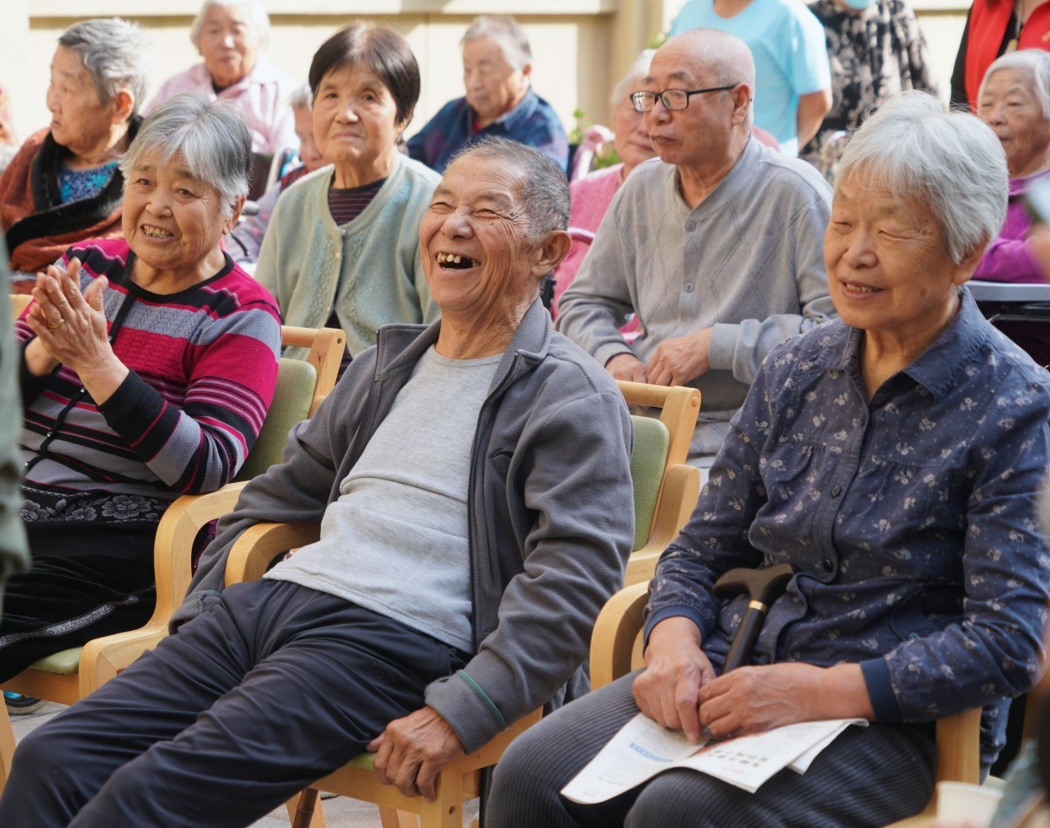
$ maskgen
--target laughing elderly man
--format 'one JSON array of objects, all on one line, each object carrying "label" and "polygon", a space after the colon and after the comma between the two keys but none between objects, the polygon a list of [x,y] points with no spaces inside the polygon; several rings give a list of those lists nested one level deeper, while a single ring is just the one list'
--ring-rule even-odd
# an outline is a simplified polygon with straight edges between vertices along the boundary
[{"label": "laughing elderly man", "polygon": [[[314,418],[293,428],[283,463],[246,486],[235,512],[221,521],[176,620],[189,621],[119,677],[30,735],[19,746],[0,810],[1,825],[76,826],[247,825],[372,744],[380,776],[407,792],[433,797],[435,772],[455,754],[475,750],[506,726],[547,701],[586,689],[580,669],[594,619],[607,597],[620,585],[633,534],[629,415],[615,383],[592,359],[551,328],[539,296],[540,283],[568,251],[568,190],[563,171],[536,150],[493,139],[472,148],[451,164],[433,197],[420,231],[425,273],[443,319],[430,327],[398,325],[381,328],[377,346],[358,356]],[[225,561],[235,538],[259,520],[322,521],[321,539],[273,568],[263,580],[222,590]]]},{"label": "laughing elderly man", "polygon": [[[698,387],[703,396],[700,418],[690,454],[690,463],[709,467],[764,357],[781,341],[825,320],[832,313],[821,246],[830,211],[830,188],[811,166],[765,147],[751,137],[751,103],[755,80],[754,62],[746,44],[734,35],[701,29],[673,37],[655,53],[648,76],[633,97],[636,108],[644,113],[658,158],[640,165],[617,193],[577,276],[559,301],[558,329],[594,356],[616,379]],[[644,333],[629,345],[618,330],[633,311]]]}]

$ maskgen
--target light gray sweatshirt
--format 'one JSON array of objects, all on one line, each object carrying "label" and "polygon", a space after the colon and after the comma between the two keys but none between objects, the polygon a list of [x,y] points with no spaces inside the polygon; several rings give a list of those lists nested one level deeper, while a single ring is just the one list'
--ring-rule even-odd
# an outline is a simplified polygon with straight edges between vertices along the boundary
[{"label": "light gray sweatshirt", "polygon": [[[616,195],[577,276],[560,299],[557,327],[604,365],[617,354],[632,353],[648,364],[660,342],[713,326],[709,372],[690,383],[702,392],[700,418],[689,461],[708,466],[724,439],[729,420],[743,402],[749,386],[766,355],[781,341],[833,316],[823,257],[823,237],[830,215],[831,192],[826,182],[809,164],[785,156],[750,139],[737,163],[714,191],[692,211],[679,193],[677,168],[654,158],[635,169]],[[629,346],[618,330],[630,312],[637,314],[643,333]]]}]

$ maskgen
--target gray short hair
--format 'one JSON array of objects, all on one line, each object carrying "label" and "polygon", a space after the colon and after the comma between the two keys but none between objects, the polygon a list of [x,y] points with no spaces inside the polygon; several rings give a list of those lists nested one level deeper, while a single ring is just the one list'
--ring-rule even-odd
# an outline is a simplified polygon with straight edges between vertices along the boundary
[{"label": "gray short hair", "polygon": [[253,160],[251,131],[241,109],[231,102],[222,100],[211,102],[202,92],[186,92],[174,96],[160,104],[143,122],[134,140],[119,163],[125,181],[132,180],[134,168],[147,156],[159,152],[161,164],[169,163],[178,154],[193,176],[218,191],[224,217],[232,216],[234,203],[249,193],[249,181]]},{"label": "gray short hair", "polygon": [[102,102],[110,102],[121,89],[129,92],[133,99],[132,115],[136,113],[144,101],[149,80],[151,48],[145,35],[139,26],[119,18],[86,20],[72,25],[58,39],[59,45],[77,53],[89,74]]},{"label": "gray short hair", "polygon": [[652,58],[655,53],[655,49],[645,49],[636,59],[628,71],[616,85],[613,90],[610,103],[614,108],[620,104],[624,98],[633,92],[643,79],[648,76]]},{"label": "gray short hair", "polygon": [[1031,78],[1034,96],[1041,106],[1044,118],[1050,119],[1050,54],[1040,49],[1027,49],[1004,54],[993,62],[986,71],[979,88],[978,103],[990,78],[998,71],[1008,69],[1025,70]]},{"label": "gray short hair", "polygon": [[912,197],[928,204],[940,223],[946,254],[958,265],[999,235],[1006,216],[1009,182],[1005,155],[997,136],[982,120],[966,112],[946,112],[938,99],[926,92],[908,91],[880,106],[850,139],[837,168],[835,188],[856,174],[887,187],[896,197]]},{"label": "gray short hair", "polygon": [[463,36],[460,43],[461,47],[469,41],[486,38],[495,42],[499,47],[507,64],[516,70],[523,70],[532,63],[531,47],[522,28],[512,16],[480,16],[476,18]]},{"label": "gray short hair", "polygon": [[313,94],[309,83],[304,83],[296,88],[289,97],[289,105],[294,109],[304,108],[307,109],[312,109]]},{"label": "gray short hair", "polygon": [[192,43],[199,53],[202,30],[205,18],[209,10],[214,6],[235,6],[246,5],[250,7],[250,15],[254,29],[260,40],[261,45],[264,49],[269,43],[270,23],[268,15],[261,0],[205,0],[201,8],[191,24],[190,37]]}]

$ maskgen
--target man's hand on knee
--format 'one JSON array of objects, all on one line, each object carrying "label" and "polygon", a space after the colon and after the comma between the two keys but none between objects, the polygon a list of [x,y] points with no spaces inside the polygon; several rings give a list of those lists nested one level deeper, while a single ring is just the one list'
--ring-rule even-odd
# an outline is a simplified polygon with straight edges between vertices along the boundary
[{"label": "man's hand on knee", "polygon": [[383,733],[367,746],[367,750],[377,752],[373,767],[383,784],[394,784],[404,795],[412,797],[421,795],[430,802],[436,798],[435,781],[438,773],[447,762],[464,753],[463,746],[455,732],[437,712],[429,707],[424,707],[403,718],[390,722]]}]

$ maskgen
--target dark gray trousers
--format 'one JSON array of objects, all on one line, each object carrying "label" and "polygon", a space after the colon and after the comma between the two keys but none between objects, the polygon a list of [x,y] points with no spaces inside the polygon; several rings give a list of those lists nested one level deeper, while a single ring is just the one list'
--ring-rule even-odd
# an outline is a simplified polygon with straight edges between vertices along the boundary
[{"label": "dark gray trousers", "polygon": [[498,764],[486,812],[486,828],[564,828],[628,826],[632,828],[852,828],[881,826],[921,811],[932,795],[935,748],[931,725],[871,725],[866,728],[850,727],[820,754],[803,776],[785,768],[753,794],[696,771],[679,770],[666,771],[642,786],[605,803],[583,807],[567,800],[558,792],[638,710],[631,695],[632,674],[565,706],[517,739]]},{"label": "dark gray trousers", "polygon": [[313,781],[341,766],[384,730],[387,723],[423,706],[425,685],[461,667],[462,656],[451,647],[392,620],[329,595],[285,582],[265,580],[229,588],[219,606],[188,624],[102,688],[27,736],[18,746],[0,808],[0,825],[42,828],[221,826],[248,826]]}]

